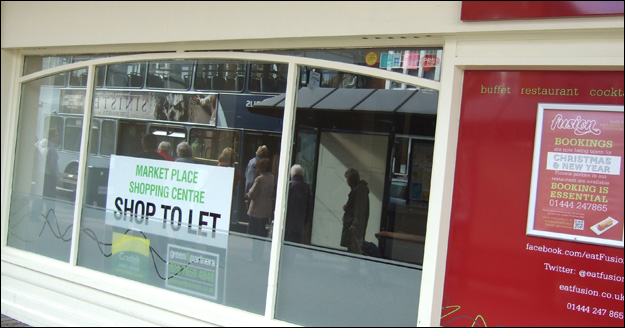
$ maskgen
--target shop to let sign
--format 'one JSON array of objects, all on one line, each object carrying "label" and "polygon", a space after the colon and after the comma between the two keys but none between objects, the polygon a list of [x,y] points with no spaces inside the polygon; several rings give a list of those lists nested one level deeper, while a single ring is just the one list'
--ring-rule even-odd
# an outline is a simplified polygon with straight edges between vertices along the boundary
[{"label": "shop to let sign", "polygon": [[624,125],[623,106],[548,104],[539,104],[536,131],[530,200],[527,230],[528,235],[623,248],[623,157],[624,153],[623,130]]},{"label": "shop to let sign", "polygon": [[111,226],[138,231],[225,249],[227,248],[232,198],[232,191],[234,178],[234,168],[204,165],[113,155],[111,157],[107,196],[105,224]]}]

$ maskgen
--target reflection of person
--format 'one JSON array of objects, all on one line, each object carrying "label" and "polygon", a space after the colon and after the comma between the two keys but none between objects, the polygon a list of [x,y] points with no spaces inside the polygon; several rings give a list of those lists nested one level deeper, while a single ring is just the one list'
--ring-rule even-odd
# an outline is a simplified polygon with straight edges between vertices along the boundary
[{"label": "reflection of person", "polygon": [[[194,157],[202,157],[204,152],[204,143],[199,136],[196,136],[191,144],[192,152]],[[209,153],[211,152],[206,152]]]},{"label": "reflection of person", "polygon": [[245,184],[245,194],[249,191],[253,184],[256,178],[259,174],[257,170],[257,163],[260,159],[268,157],[268,148],[264,145],[258,147],[256,152],[256,156],[249,161],[247,165],[245,176],[246,179]]},{"label": "reflection of person", "polygon": [[209,124],[215,124],[216,119],[217,105],[217,96],[215,95],[209,95],[205,97],[202,97],[198,95],[192,99],[199,104],[210,116]]},{"label": "reflection of person", "polygon": [[192,149],[188,142],[180,142],[177,146],[177,157],[176,162],[195,163],[192,156]]},{"label": "reflection of person", "polygon": [[60,140],[60,137],[56,129],[50,128],[48,135],[47,150],[45,158],[45,171],[43,187],[43,196],[50,198],[56,198],[56,189],[59,176],[58,158],[59,158],[56,148]]},{"label": "reflection of person", "polygon": [[231,167],[235,168],[234,171],[234,187],[236,187],[238,183],[241,178],[239,173],[237,169],[235,167],[235,161],[236,153],[233,148],[229,147],[226,147],[222,152],[218,158],[218,166]]},{"label": "reflection of person", "polygon": [[[60,137],[56,129],[52,128],[48,132],[48,136],[35,143],[35,149],[33,185],[33,199],[31,217],[34,222],[39,219],[43,209],[44,204],[44,200],[41,196],[45,198],[45,202],[48,212],[55,208],[56,189],[58,180],[60,175],[58,168],[58,154],[56,148],[59,141]],[[46,219],[48,215],[46,212]]]},{"label": "reflection of person", "polygon": [[266,225],[273,213],[273,201],[272,201],[275,184],[274,176],[271,172],[271,162],[268,158],[261,158],[258,162],[256,166],[260,175],[255,179],[251,188],[245,195],[246,199],[250,199],[250,205],[247,213],[250,218],[250,220],[247,233],[260,236],[267,236]]},{"label": "reflection of person", "polygon": [[164,160],[164,157],[156,151],[157,147],[157,141],[158,141],[156,136],[150,133],[145,133],[142,138],[142,147],[143,151],[136,155],[139,157],[150,159]]},{"label": "reflection of person", "polygon": [[159,145],[158,147],[158,151],[157,152],[165,159],[169,161],[173,161],[174,159],[168,155],[171,148],[171,144],[170,143],[166,141],[162,141]]},{"label": "reflection of person", "polygon": [[359,172],[351,167],[345,173],[346,180],[351,189],[349,194],[347,203],[343,206],[344,214],[342,219],[343,225],[341,239],[341,246],[347,247],[349,252],[358,254],[362,253],[359,244],[364,240],[369,216],[369,190],[367,182],[360,179]]},{"label": "reflection of person", "polygon": [[289,186],[287,214],[286,216],[285,239],[287,241],[303,243],[308,240],[307,235],[310,232],[309,227],[312,207],[311,198],[310,187],[304,180],[304,169],[298,164],[294,164],[291,169],[291,180]]},{"label": "reflection of person", "polygon": [[43,189],[43,181],[45,170],[45,165],[47,153],[48,142],[48,138],[43,138],[37,141],[34,145],[33,180],[33,184],[31,189],[33,195],[41,196]]}]

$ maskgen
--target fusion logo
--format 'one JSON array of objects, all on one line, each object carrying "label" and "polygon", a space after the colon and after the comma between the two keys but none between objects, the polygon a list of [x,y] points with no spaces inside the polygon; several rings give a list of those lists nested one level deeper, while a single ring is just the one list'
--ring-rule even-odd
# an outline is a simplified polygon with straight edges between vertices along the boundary
[{"label": "fusion logo", "polygon": [[561,114],[557,114],[551,124],[551,130],[572,130],[577,135],[584,135],[588,134],[599,135],[601,134],[601,130],[596,127],[597,123],[596,120],[586,120],[579,116],[574,119],[565,119]]}]

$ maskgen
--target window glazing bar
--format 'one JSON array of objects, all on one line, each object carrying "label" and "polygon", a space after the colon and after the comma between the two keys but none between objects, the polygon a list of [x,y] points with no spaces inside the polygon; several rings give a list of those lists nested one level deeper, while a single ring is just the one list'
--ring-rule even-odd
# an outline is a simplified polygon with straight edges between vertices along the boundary
[{"label": "window glazing bar", "polygon": [[279,163],[279,168],[277,185],[275,211],[270,254],[270,260],[268,278],[268,285],[265,314],[266,318],[270,319],[274,318],[277,291],[279,263],[283,240],[285,223],[287,202],[287,195],[290,177],[290,159],[292,156],[292,148],[294,135],[296,102],[299,66],[293,63],[289,63],[287,78],[287,87],[286,91],[284,113]]},{"label": "window glazing bar", "polygon": [[89,153],[88,149],[91,135],[91,130],[92,104],[95,87],[95,66],[91,64],[88,68],[87,87],[85,93],[85,98],[83,106],[83,119],[81,141],[81,145],[79,153],[79,161],[74,210],[71,245],[70,250],[70,265],[75,266],[77,262],[83,203],[86,183],[85,178],[87,159]]}]

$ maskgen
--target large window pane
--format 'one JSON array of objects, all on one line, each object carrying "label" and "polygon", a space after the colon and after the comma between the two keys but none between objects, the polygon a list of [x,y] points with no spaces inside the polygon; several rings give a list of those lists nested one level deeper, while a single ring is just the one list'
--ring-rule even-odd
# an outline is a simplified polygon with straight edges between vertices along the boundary
[{"label": "large window pane", "polygon": [[418,301],[420,290],[421,270],[379,262],[313,248],[290,245],[283,247],[275,318],[304,326],[331,327],[396,327],[401,326],[412,327],[416,326]]},{"label": "large window pane", "polygon": [[[147,76],[147,85],[130,90],[95,90],[91,130],[102,134],[91,136],[87,161],[85,197],[82,213],[78,258],[78,265],[260,314],[265,311],[271,240],[270,228],[276,196],[275,190],[280,152],[282,117],[264,117],[259,121],[248,109],[253,100],[264,99],[274,95],[252,94],[243,88],[250,65],[246,63],[202,60],[148,62],[148,73],[159,77],[164,81],[179,70],[185,83],[194,77],[196,83],[194,92],[181,92],[182,86],[176,83],[157,84]],[[255,175],[246,176],[247,165],[262,145],[266,148],[267,188],[263,192],[267,216],[264,221],[252,219],[247,210],[256,202],[256,197],[246,197],[245,183],[254,183]],[[134,71],[142,72],[141,64],[107,65],[107,86],[127,86],[126,82],[117,83],[114,74],[127,76]],[[209,88],[198,83],[224,77],[224,84]],[[254,128],[245,127],[241,122],[252,122]]]},{"label": "large window pane", "polygon": [[[294,151],[291,163],[301,166],[302,177],[293,170],[289,188],[282,256],[280,264],[276,318],[309,326],[337,325],[342,326],[416,326],[423,253],[425,238],[438,92],[388,81],[382,83],[371,77],[313,67],[312,72],[320,72],[320,81],[313,86],[299,87],[297,98]],[[268,100],[265,106],[279,107],[280,103]]]},{"label": "large window pane", "polygon": [[10,205],[8,245],[68,262],[74,212],[75,193],[71,183],[66,184],[66,176],[76,166],[80,144],[70,146],[74,151],[66,151],[68,146],[66,136],[71,135],[73,140],[80,140],[83,131],[67,129],[68,112],[73,112],[71,118],[81,120],[82,106],[72,101],[76,96],[84,97],[84,91],[76,90],[69,91],[64,88],[49,84],[48,82],[62,79],[68,74],[63,73],[33,81],[23,85],[20,106],[11,201]]}]

